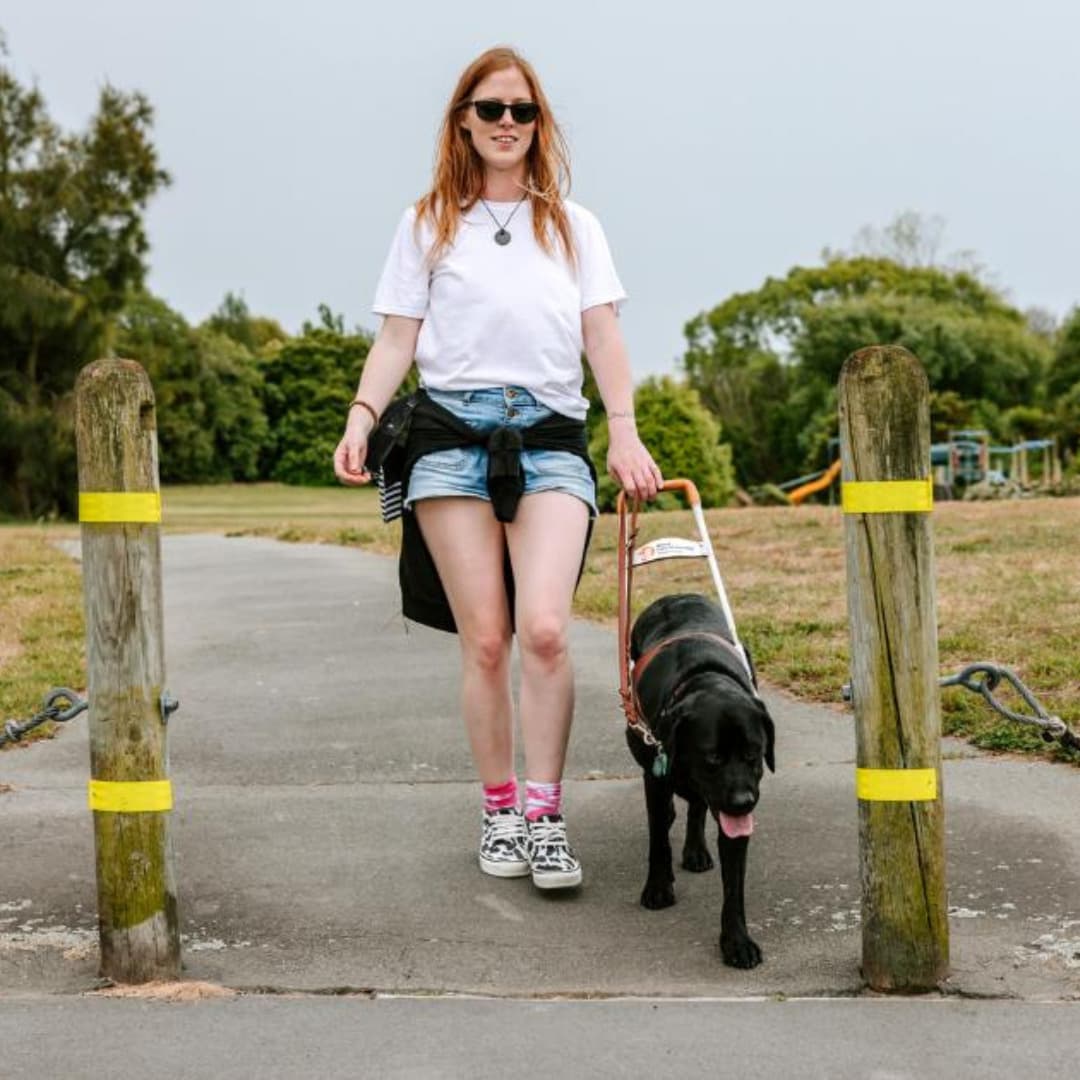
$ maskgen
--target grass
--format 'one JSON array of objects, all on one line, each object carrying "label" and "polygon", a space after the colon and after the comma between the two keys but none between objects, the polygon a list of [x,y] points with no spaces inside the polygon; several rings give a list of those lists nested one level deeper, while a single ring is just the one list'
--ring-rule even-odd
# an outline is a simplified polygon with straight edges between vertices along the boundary
[{"label": "grass", "polygon": [[[43,695],[55,685],[85,692],[85,653],[81,579],[78,564],[46,541],[49,536],[61,534],[59,529],[40,527],[0,527],[0,725],[8,719],[24,720],[41,709]],[[27,742],[50,735],[56,725],[47,724],[24,736]]]},{"label": "grass", "polygon": [[[943,675],[975,660],[991,660],[1014,668],[1049,711],[1080,728],[1080,635],[1075,614],[1080,604],[1080,499],[1041,499],[1010,502],[939,504],[934,513],[940,660]],[[833,507],[708,510],[706,518],[741,635],[747,640],[762,678],[800,699],[839,705],[840,686],[848,679],[848,642],[842,517]],[[37,708],[43,691],[60,680],[78,686],[81,599],[76,569],[44,542],[64,529],[0,529],[0,602],[5,616],[0,631],[0,717],[25,715]],[[172,487],[164,492],[165,528],[170,531],[207,530],[354,546],[389,554],[397,551],[398,525],[383,525],[373,489],[304,489],[259,485]],[[1075,761],[1075,755],[1042,741],[1037,731],[999,718],[981,700],[960,688],[943,692],[944,728],[988,749],[1031,752]],[[617,520],[607,514],[598,521],[575,604],[576,614],[615,627]],[[714,591],[703,560],[656,563],[636,573],[633,598],[636,611],[663,592]],[[660,536],[694,536],[692,517],[684,510],[642,515],[638,543]],[[1002,699],[1024,713],[1021,701]]]}]

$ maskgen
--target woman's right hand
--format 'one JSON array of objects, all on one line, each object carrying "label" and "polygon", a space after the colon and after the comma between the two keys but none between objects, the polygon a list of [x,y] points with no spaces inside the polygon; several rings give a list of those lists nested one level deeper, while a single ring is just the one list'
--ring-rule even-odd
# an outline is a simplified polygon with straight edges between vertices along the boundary
[{"label": "woman's right hand", "polygon": [[[403,381],[413,361],[422,320],[394,315],[385,317],[376,338],[364,362],[363,376],[354,399],[371,402],[376,414],[381,414]],[[371,473],[364,468],[370,435],[377,421],[367,408],[350,406],[345,432],[334,453],[334,473],[341,483],[352,486],[364,485],[372,481]]]},{"label": "woman's right hand", "polygon": [[[360,486],[370,482],[371,474],[364,467],[366,457],[368,436],[371,425],[362,417],[350,417],[345,432],[334,453],[334,472],[341,483],[352,486]],[[353,410],[360,413],[364,410]]]}]

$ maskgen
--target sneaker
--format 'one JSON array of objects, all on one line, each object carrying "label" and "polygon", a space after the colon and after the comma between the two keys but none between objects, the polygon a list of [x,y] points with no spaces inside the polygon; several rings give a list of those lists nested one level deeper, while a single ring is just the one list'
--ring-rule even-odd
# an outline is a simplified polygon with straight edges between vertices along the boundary
[{"label": "sneaker", "polygon": [[565,821],[561,815],[545,815],[533,821],[526,820],[529,859],[533,882],[537,887],[545,889],[566,888],[579,885],[582,880],[581,866],[567,842]]},{"label": "sneaker", "polygon": [[482,834],[479,852],[479,863],[483,872],[498,877],[522,877],[530,874],[530,864],[527,849],[527,835],[523,816],[517,808],[510,808],[484,813]]}]

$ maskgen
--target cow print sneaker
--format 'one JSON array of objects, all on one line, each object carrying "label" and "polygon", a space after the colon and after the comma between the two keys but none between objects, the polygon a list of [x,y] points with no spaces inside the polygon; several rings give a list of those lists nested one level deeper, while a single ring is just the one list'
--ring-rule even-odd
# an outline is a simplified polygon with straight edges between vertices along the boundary
[{"label": "cow print sneaker", "polygon": [[526,822],[528,837],[528,851],[533,883],[543,889],[570,888],[579,885],[582,880],[581,866],[567,841],[565,821],[561,815],[544,815],[534,820]]},{"label": "cow print sneaker", "polygon": [[523,877],[531,873],[527,849],[527,835],[523,816],[518,809],[511,807],[502,810],[485,812],[479,854],[479,864],[484,873],[499,877]]}]

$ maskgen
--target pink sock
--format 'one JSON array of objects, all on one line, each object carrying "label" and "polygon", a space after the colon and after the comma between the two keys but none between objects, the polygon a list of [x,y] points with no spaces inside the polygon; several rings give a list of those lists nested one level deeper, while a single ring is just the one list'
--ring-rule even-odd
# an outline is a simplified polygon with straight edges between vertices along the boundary
[{"label": "pink sock", "polygon": [[544,815],[557,815],[561,813],[561,782],[545,783],[526,780],[526,800],[525,815],[528,820],[533,821]]},{"label": "pink sock", "polygon": [[496,811],[511,808],[517,808],[517,778],[513,774],[510,779],[501,785],[483,787],[484,803],[484,808],[486,812]]}]

